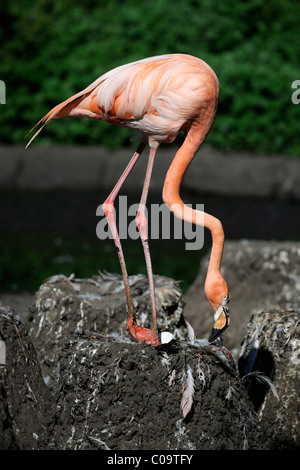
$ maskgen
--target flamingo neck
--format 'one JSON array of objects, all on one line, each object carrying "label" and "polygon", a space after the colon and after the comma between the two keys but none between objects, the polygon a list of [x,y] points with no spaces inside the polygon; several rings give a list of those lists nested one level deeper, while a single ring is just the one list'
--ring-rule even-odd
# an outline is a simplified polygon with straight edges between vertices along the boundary
[{"label": "flamingo neck", "polygon": [[184,142],[177,152],[167,173],[163,190],[163,199],[166,204],[174,215],[180,219],[194,224],[203,226],[210,230],[212,238],[212,247],[210,260],[207,275],[207,282],[212,275],[220,272],[220,267],[222,258],[224,242],[224,233],[222,225],[218,219],[207,213],[187,207],[183,202],[180,196],[180,186],[184,175],[187,169],[205,138],[211,126],[207,129],[208,126],[202,125],[202,129],[197,128],[197,132],[188,132]]}]

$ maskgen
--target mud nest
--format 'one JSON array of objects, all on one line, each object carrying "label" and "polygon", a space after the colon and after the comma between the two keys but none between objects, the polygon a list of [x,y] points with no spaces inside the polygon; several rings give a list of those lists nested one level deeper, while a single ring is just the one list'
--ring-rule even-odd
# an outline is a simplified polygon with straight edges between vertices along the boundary
[{"label": "mud nest", "polygon": [[[234,358],[221,341],[211,344],[205,339],[196,339],[183,316],[183,300],[178,284],[167,278],[155,277],[160,326],[169,326],[176,339],[169,343],[158,347],[134,343],[126,330],[126,303],[121,279],[117,276],[96,276],[87,280],[54,276],[41,286],[33,301],[27,325],[23,325],[18,317],[9,307],[3,306],[0,313],[0,337],[7,358],[0,367],[0,377],[2,433],[0,439],[0,448],[36,449],[169,450],[240,449],[265,449],[258,415],[251,400]],[[143,326],[149,327],[149,296],[147,279],[143,276],[135,276],[130,279],[138,321]]]}]

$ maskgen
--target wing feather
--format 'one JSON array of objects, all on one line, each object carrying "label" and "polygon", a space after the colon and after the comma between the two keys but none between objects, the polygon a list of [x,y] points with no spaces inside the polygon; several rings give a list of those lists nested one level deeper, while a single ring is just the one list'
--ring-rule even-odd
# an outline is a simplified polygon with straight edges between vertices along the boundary
[{"label": "wing feather", "polygon": [[120,66],[104,74],[83,90],[57,105],[38,122],[31,130],[32,132],[38,125],[42,125],[32,137],[26,147],[26,149],[38,134],[51,120],[70,116],[79,117],[87,117],[104,120],[138,130],[147,135],[151,135],[161,141],[172,141],[186,121],[197,115],[209,86],[208,73],[218,85],[216,76],[210,67],[201,60],[194,57],[182,54],[172,54],[148,58]]}]

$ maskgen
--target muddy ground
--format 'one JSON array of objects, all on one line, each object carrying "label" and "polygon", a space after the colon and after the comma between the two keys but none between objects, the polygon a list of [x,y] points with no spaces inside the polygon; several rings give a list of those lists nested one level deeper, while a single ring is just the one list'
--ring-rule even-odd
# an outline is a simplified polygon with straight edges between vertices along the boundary
[{"label": "muddy ground", "polygon": [[[176,336],[176,341],[157,347],[135,344],[124,327],[124,293],[121,280],[115,277],[103,278],[97,276],[88,280],[68,279],[58,275],[45,283],[36,294],[26,328],[9,307],[2,307],[0,324],[1,338],[6,344],[7,363],[2,368],[2,388],[6,434],[1,447],[27,449],[180,450],[229,449],[256,449],[264,447],[257,415],[239,374],[236,361],[222,343],[209,344],[207,340],[196,340],[189,336],[182,313],[181,297],[175,282],[166,278],[155,278],[160,300],[159,305],[160,323],[170,327]],[[148,324],[149,320],[147,280],[144,276],[135,276],[131,280],[139,324]],[[91,287],[97,290],[97,295],[91,292]]]},{"label": "muddy ground", "polygon": [[[295,449],[299,444],[295,389],[291,386],[297,383],[299,330],[297,326],[298,311],[270,313],[252,318],[251,328],[244,342],[242,358],[237,362],[226,345],[226,336],[214,343],[208,343],[207,338],[197,339],[184,317],[182,293],[177,283],[167,278],[155,276],[158,304],[159,326],[169,327],[176,337],[170,343],[156,347],[134,343],[126,329],[126,308],[123,284],[120,276],[105,275],[86,279],[56,275],[47,280],[36,293],[30,307],[29,315],[23,324],[18,315],[8,306],[0,307],[0,338],[6,349],[6,362],[0,366],[0,378],[2,433],[0,439],[0,448],[5,449],[89,450],[162,450],[166,451],[287,449]],[[146,277],[138,275],[130,278],[137,320],[143,327],[149,327],[150,312],[148,283]],[[280,418],[280,431],[266,432]],[[276,376],[278,392],[271,389]],[[267,343],[269,336],[271,330],[272,344]],[[269,347],[268,362],[264,352]],[[258,379],[258,387],[252,386]],[[286,413],[281,413],[283,405]]]}]

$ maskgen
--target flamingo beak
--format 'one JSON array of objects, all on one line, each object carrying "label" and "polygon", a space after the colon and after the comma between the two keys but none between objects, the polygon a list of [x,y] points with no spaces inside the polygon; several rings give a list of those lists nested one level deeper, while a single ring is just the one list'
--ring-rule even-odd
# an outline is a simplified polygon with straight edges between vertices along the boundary
[{"label": "flamingo beak", "polygon": [[215,313],[215,323],[213,328],[209,337],[209,342],[213,342],[214,341],[226,330],[230,323],[229,301],[227,296],[223,296],[223,301],[221,305]]}]

